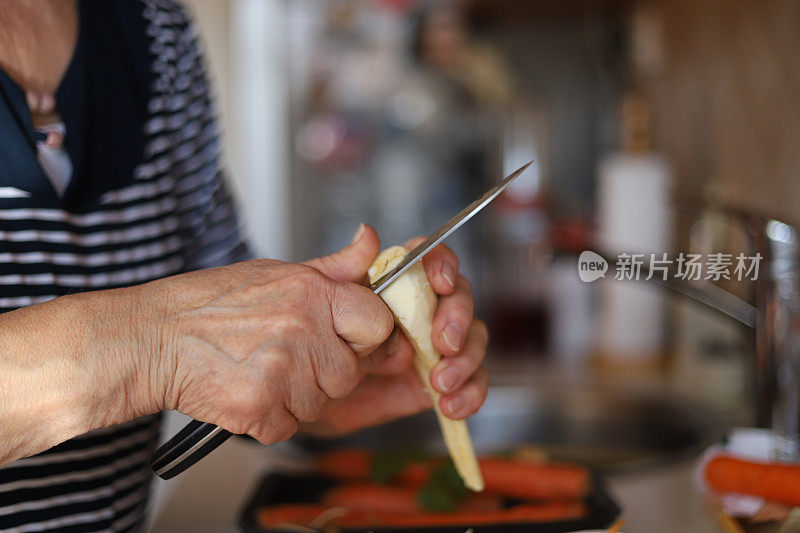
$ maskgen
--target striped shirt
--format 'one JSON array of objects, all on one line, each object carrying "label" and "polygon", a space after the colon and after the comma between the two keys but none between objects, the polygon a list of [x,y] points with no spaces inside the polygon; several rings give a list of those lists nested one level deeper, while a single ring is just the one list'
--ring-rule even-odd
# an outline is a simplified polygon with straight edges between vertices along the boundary
[{"label": "striped shirt", "polygon": [[[199,268],[217,266],[246,258],[247,254],[230,197],[221,178],[218,132],[198,42],[184,11],[170,0],[106,0],[88,5],[90,0],[79,0],[80,30],[75,54],[57,94],[59,110],[66,124],[66,140],[75,172],[64,196],[57,194],[36,160],[36,140],[21,90],[0,72],[0,245],[0,313],[49,300],[65,294],[127,286]],[[151,476],[147,463],[158,436],[159,416],[149,416],[118,426],[97,430],[0,468],[0,532],[70,531],[133,531],[142,529]]]}]

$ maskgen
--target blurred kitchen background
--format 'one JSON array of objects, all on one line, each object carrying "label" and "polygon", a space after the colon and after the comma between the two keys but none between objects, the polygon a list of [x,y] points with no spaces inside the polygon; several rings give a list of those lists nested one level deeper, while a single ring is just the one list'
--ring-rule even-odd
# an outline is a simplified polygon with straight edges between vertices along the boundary
[{"label": "blurred kitchen background", "polygon": [[[753,424],[754,333],[729,317],[647,283],[581,282],[576,257],[583,250],[671,253],[751,252],[750,239],[741,224],[719,215],[722,210],[773,222],[770,231],[789,247],[797,245],[791,221],[800,217],[800,4],[792,0],[306,0],[187,0],[202,36],[222,118],[230,179],[244,212],[247,231],[259,255],[296,261],[332,252],[347,243],[361,221],[376,226],[386,246],[433,231],[491,184],[532,158],[536,163],[499,199],[448,242],[460,255],[464,272],[472,281],[480,317],[488,321],[493,336],[487,363],[501,379],[522,369],[598,381],[627,381],[640,388],[661,387],[719,415],[715,424]],[[154,530],[177,530],[179,504],[162,495]],[[722,280],[721,288],[754,304],[753,283]],[[629,478],[640,498],[674,498],[649,492]],[[789,336],[791,364],[796,365],[796,337]],[[792,273],[783,297],[795,298]],[[708,531],[692,525],[686,522],[682,531]]]}]

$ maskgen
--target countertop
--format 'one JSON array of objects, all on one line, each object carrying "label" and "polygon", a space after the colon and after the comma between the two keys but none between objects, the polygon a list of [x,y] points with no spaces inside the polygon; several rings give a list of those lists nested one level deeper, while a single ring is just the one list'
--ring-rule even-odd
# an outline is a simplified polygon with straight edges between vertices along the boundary
[{"label": "countertop", "polygon": [[[269,470],[285,462],[279,446],[274,449],[241,439],[232,439],[208,457],[174,480],[162,483],[170,490],[151,526],[151,533],[172,533],[176,531],[191,531],[197,533],[233,533],[238,531],[237,524],[240,513],[262,475]],[[651,468],[641,473],[620,474],[607,478],[610,492],[620,505],[626,522],[623,530],[630,533],[703,533],[720,531],[695,487],[692,477],[693,460],[686,460],[669,466]]]},{"label": "countertop", "polygon": [[[286,443],[265,447],[254,441],[234,438],[177,478],[166,482],[157,482],[157,496],[152,515],[151,533],[166,533],[184,531],[216,533],[236,532],[240,514],[264,473],[277,468],[298,467],[297,460],[290,460],[292,447]],[[605,478],[610,492],[622,509],[626,533],[705,533],[722,531],[705,503],[693,479],[694,456],[660,466],[652,466],[639,471],[616,474]],[[513,363],[492,365],[493,384],[497,375],[518,375],[522,372],[563,378],[563,372],[546,363],[524,364],[524,370]],[[664,376],[652,378],[652,386],[673,392],[686,392],[672,384],[685,385],[684,373],[665,380]],[[187,419],[173,419],[165,434],[173,434]],[[649,380],[636,375],[633,380],[641,386]],[[696,392],[703,387],[692,387]]]}]

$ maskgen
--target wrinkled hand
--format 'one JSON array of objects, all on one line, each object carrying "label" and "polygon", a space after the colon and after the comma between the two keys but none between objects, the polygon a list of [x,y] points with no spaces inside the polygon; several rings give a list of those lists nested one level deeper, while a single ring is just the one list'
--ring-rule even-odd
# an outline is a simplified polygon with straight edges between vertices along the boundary
[{"label": "wrinkled hand", "polygon": [[[433,346],[444,356],[431,373],[431,384],[441,393],[440,406],[445,415],[455,419],[465,418],[476,412],[484,402],[488,388],[488,372],[481,367],[488,340],[488,332],[483,322],[473,319],[473,299],[468,281],[458,273],[458,258],[447,246],[440,245],[422,259],[430,283],[440,298],[434,317]],[[317,422],[302,426],[308,432],[323,435],[336,435],[415,413],[431,407],[429,398],[413,366],[413,347],[399,329],[395,329],[390,338],[368,356],[358,361],[363,376],[357,388],[347,397],[331,401]],[[336,254],[308,262],[332,279],[342,282],[363,282],[368,268],[381,249],[378,235],[372,228],[365,226],[356,235],[352,244]],[[419,236],[404,245],[410,250],[425,239]]]},{"label": "wrinkled hand", "polygon": [[142,382],[150,384],[148,410],[175,409],[202,421],[213,423],[234,433],[248,434],[266,444],[287,439],[297,430],[298,423],[316,420],[323,415],[329,400],[347,397],[359,383],[361,375],[358,361],[368,356],[389,337],[393,327],[391,314],[380,298],[367,288],[354,283],[332,280],[313,267],[268,260],[256,260],[167,278],[138,287],[139,313],[148,316],[141,324],[157,324],[149,355],[143,358]]}]

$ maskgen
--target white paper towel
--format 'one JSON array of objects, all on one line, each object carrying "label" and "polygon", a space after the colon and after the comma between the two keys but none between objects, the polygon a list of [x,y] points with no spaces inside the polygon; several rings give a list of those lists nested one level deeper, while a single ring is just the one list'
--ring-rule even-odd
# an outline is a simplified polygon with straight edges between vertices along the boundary
[{"label": "white paper towel", "polygon": [[[618,153],[606,158],[599,167],[598,213],[599,243],[602,249],[613,255],[610,260],[616,260],[616,253],[645,253],[644,264],[649,264],[650,253],[656,253],[657,258],[670,251],[671,231],[671,215],[668,203],[670,178],[668,167],[662,158],[655,154]],[[606,358],[625,360],[640,360],[656,358],[662,350],[666,316],[666,296],[663,289],[644,280],[644,275],[637,281],[617,281],[613,279],[614,265],[609,264],[609,274],[601,285],[598,324],[598,351]]]}]

